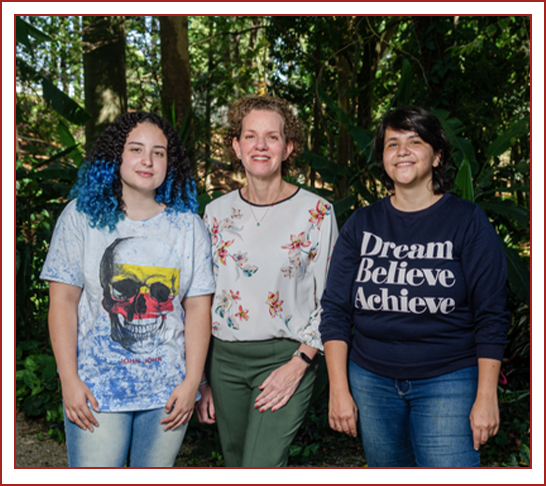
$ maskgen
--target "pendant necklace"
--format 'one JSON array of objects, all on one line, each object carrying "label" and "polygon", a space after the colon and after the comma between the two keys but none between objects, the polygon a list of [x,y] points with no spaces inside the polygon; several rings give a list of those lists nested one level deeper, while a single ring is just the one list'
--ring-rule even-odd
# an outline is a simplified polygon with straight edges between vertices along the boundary
[{"label": "pendant necklace", "polygon": [[258,219],[255,214],[252,207],[252,204],[249,203],[250,208],[253,216],[256,222],[256,226],[260,226],[265,217],[270,209],[281,195],[284,189],[284,181],[283,179],[281,186],[281,190],[274,200],[273,201],[267,208],[265,212],[262,217],[258,220]]}]

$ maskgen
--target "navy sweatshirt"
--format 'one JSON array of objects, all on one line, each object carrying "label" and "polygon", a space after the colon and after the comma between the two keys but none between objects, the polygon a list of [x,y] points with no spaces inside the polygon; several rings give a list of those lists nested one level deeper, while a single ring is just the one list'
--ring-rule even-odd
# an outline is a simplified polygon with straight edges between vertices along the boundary
[{"label": "navy sweatshirt", "polygon": [[506,261],[501,243],[492,225],[478,205],[446,193],[441,199],[428,208],[414,212],[403,212],[393,208],[389,197],[356,211],[342,228],[332,256],[326,288],[321,301],[323,310],[319,329],[323,343],[332,340],[343,340],[350,345],[349,358],[360,366],[374,373],[395,379],[427,379],[477,364],[477,358],[490,358],[502,360],[508,325],[508,314],[505,310]]}]

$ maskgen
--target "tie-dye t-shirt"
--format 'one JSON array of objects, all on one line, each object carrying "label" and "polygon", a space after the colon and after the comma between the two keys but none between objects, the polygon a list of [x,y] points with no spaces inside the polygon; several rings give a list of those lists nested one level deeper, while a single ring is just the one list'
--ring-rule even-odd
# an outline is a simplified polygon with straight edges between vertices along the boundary
[{"label": "tie-dye t-shirt", "polygon": [[126,218],[117,223],[115,230],[90,228],[86,215],[77,211],[74,200],[67,205],[57,222],[48,253],[41,275],[42,279],[82,287],[82,292],[78,307],[78,376],[88,385],[98,402],[101,411],[130,411],[163,408],[174,388],[186,377],[183,298],[214,293],[215,288],[210,250],[210,238],[201,218],[191,213],[182,213],[168,209],[149,219],[136,221]]}]

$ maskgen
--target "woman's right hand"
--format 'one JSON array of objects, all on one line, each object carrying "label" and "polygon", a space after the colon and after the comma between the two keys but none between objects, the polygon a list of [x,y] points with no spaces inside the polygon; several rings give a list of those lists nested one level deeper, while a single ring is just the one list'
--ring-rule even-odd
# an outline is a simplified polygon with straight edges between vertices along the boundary
[{"label": "woman's right hand", "polygon": [[329,423],[332,429],[356,437],[357,431],[358,409],[349,391],[340,391],[330,390],[329,409]]},{"label": "woman's right hand", "polygon": [[330,340],[324,343],[324,349],[328,371],[330,388],[329,411],[329,423],[332,429],[356,437],[357,431],[358,410],[356,405],[350,392],[347,373],[348,345],[345,341]]},{"label": "woman's right hand", "polygon": [[211,424],[215,423],[215,409],[212,396],[211,388],[209,384],[203,384],[199,389],[201,396],[200,400],[196,404],[195,409],[198,420],[200,423],[204,423]]},{"label": "woman's right hand", "polygon": [[67,418],[83,429],[93,432],[93,425],[98,427],[98,422],[89,410],[88,401],[95,411],[99,412],[98,403],[88,387],[78,376],[77,351],[78,317],[77,312],[82,291],[81,287],[58,282],[49,282],[50,303],[48,321],[51,341],[61,382],[64,405]]},{"label": "woman's right hand", "polygon": [[89,388],[83,381],[77,377],[63,382],[62,387],[64,406],[67,418],[84,430],[88,430],[93,433],[93,426],[98,427],[99,423],[89,409],[88,401],[96,412],[100,411],[97,401]]}]

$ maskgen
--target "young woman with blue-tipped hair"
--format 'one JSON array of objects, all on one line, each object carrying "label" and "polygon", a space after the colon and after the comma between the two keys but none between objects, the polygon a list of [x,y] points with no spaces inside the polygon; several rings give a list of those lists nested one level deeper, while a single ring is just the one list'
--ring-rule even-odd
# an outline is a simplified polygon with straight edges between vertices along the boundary
[{"label": "young woman with blue-tipped hair", "polygon": [[447,193],[451,184],[449,173],[449,148],[442,125],[436,117],[421,108],[413,106],[398,109],[384,118],[375,137],[375,152],[389,197],[356,211],[343,227],[333,253],[325,292],[322,299],[323,310],[320,328],[330,379],[329,424],[336,430],[355,436],[360,431],[368,466],[383,467],[471,467],[480,465],[479,447],[499,430],[497,386],[508,322],[505,306],[506,263],[501,242],[484,212],[477,205]]},{"label": "young woman with blue-tipped hair", "polygon": [[159,116],[143,112],[133,112],[121,116],[102,133],[80,171],[69,202],[57,222],[41,277],[50,282],[49,328],[62,388],[69,467],[168,467],[173,465],[193,411],[209,344],[211,295],[215,290],[208,233],[198,215],[195,186],[186,152],[173,128]]}]

